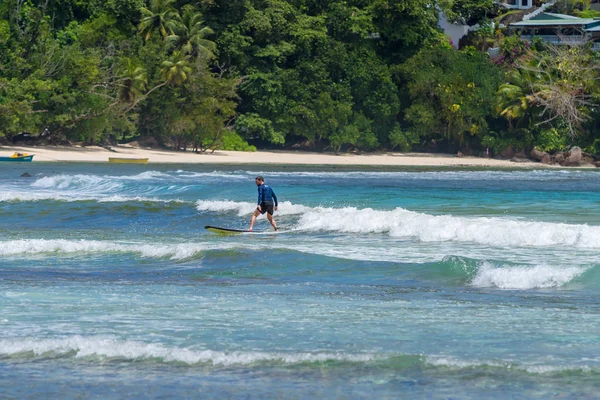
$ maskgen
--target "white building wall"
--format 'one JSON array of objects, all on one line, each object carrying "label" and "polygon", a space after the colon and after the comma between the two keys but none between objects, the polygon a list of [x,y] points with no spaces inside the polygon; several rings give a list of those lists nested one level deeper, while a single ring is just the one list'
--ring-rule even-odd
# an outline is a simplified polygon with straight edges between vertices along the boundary
[{"label": "white building wall", "polygon": [[440,13],[439,18],[439,25],[444,31],[452,40],[454,47],[458,49],[460,39],[467,35],[468,31],[474,30],[475,26],[461,25],[453,24],[449,22],[443,13]]},{"label": "white building wall", "polygon": [[535,0],[504,0],[499,2],[505,6],[505,7],[513,9],[529,9],[533,7],[534,6],[533,1]]}]

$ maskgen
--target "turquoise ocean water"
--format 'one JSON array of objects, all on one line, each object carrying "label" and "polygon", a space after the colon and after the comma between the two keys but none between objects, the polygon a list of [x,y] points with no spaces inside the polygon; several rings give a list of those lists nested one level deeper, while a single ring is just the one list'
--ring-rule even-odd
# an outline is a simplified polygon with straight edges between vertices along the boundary
[{"label": "turquoise ocean water", "polygon": [[[56,164],[33,163],[29,165],[0,164],[0,398],[190,398],[301,399],[324,398],[363,399],[426,398],[430,399],[597,398],[600,391],[600,173],[594,170],[524,170],[377,169],[283,166],[243,166]],[[206,224],[246,229],[257,196],[253,176],[263,174],[281,201],[276,217],[282,233],[273,234],[265,218],[258,219],[254,234],[219,236],[203,230]]]}]

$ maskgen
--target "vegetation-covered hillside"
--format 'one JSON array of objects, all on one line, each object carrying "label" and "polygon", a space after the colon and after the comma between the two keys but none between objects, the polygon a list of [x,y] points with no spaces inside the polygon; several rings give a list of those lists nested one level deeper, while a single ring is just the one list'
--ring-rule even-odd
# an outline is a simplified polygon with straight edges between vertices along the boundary
[{"label": "vegetation-covered hillside", "polygon": [[[561,48],[523,42],[497,27],[492,20],[498,12],[491,0],[328,0],[7,0],[0,3],[0,140],[8,142],[23,131],[41,136],[48,143],[76,142],[106,144],[146,137],[176,148],[205,148],[251,149],[250,145],[339,151],[351,148],[367,151],[384,149],[452,151],[467,150],[500,152],[507,147],[553,151],[575,144],[597,153],[596,104],[598,93],[598,57],[589,47]],[[473,45],[456,51],[447,36],[437,27],[440,9],[456,21],[480,22],[481,29],[474,35]],[[502,47],[501,57],[492,60],[484,50],[491,45]]]}]

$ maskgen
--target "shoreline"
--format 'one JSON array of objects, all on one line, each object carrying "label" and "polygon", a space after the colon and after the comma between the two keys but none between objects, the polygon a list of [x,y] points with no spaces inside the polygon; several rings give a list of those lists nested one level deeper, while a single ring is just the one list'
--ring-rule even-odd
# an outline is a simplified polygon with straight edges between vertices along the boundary
[{"label": "shoreline", "polygon": [[89,163],[108,162],[108,157],[135,158],[148,158],[148,164],[162,163],[167,164],[221,164],[310,165],[371,166],[476,167],[509,168],[554,168],[558,167],[534,162],[520,162],[468,156],[459,157],[447,154],[425,153],[411,153],[393,152],[359,155],[347,153],[338,155],[323,153],[314,153],[299,151],[280,151],[266,150],[253,152],[231,151],[218,150],[213,153],[199,153],[134,147],[123,145],[109,146],[111,150],[98,146],[79,147],[75,146],[0,146],[0,156],[9,156],[16,152],[34,154],[33,162],[85,162]]}]

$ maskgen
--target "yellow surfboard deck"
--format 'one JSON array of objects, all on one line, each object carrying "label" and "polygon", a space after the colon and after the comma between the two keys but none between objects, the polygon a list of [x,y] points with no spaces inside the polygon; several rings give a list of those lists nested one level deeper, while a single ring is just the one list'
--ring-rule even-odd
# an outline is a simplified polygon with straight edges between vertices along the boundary
[{"label": "yellow surfboard deck", "polygon": [[211,232],[219,234],[232,234],[251,233],[246,230],[242,230],[236,229],[227,228],[211,226],[205,226],[205,229]]}]

